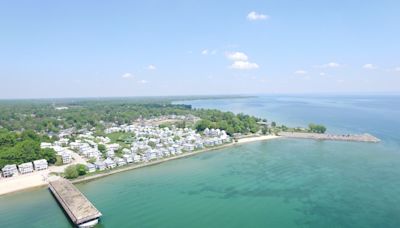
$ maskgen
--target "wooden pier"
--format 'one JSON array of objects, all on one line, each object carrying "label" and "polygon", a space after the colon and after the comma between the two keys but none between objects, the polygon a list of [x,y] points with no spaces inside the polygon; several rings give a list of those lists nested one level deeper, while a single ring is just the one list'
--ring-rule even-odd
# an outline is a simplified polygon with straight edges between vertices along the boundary
[{"label": "wooden pier", "polygon": [[49,182],[49,188],[55,197],[68,215],[74,224],[79,227],[91,227],[97,224],[99,219],[102,215],[84,195],[69,181],[63,178],[59,178],[58,180],[52,181]]}]

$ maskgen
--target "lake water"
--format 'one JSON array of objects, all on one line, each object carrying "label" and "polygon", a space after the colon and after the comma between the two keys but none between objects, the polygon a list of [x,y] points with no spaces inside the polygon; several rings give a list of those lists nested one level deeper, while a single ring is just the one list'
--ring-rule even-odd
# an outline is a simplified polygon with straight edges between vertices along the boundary
[{"label": "lake water", "polygon": [[[256,115],[288,125],[305,126],[310,122],[325,124],[330,132],[352,132],[357,133],[370,132],[383,140],[380,144],[282,139],[245,144],[235,147],[200,154],[196,156],[168,162],[159,165],[122,173],[77,186],[104,215],[98,227],[400,227],[400,128],[400,97],[387,96],[373,97],[317,97],[263,96],[258,98],[189,101],[182,102],[198,108],[214,108]],[[0,197],[0,227],[71,227],[70,223],[47,189],[41,189]]]}]

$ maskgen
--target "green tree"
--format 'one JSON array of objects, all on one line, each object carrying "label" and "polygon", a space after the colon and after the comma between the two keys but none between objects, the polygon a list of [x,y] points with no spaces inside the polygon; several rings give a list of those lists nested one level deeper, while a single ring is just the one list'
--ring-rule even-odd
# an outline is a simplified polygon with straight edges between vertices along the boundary
[{"label": "green tree", "polygon": [[64,171],[64,176],[68,179],[73,179],[78,177],[79,175],[79,174],[78,170],[77,170],[75,165],[71,165],[67,167]]}]

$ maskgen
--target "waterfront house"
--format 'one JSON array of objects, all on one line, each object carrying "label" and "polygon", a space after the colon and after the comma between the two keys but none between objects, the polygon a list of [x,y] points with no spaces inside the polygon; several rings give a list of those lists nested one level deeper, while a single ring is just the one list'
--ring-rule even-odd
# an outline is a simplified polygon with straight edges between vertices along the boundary
[{"label": "waterfront house", "polygon": [[34,171],[32,162],[27,162],[29,163],[23,163],[19,165],[18,166],[19,171],[21,174],[32,173]]},{"label": "waterfront house", "polygon": [[104,160],[104,162],[107,168],[111,169],[116,167],[116,165],[114,161],[110,158],[106,158],[108,159]]},{"label": "waterfront house", "polygon": [[3,176],[4,177],[11,177],[18,173],[17,169],[17,166],[14,164],[10,164],[12,165],[5,165],[2,170]]},{"label": "waterfront house", "polygon": [[37,160],[33,161],[34,167],[36,171],[44,170],[48,168],[48,162],[44,159],[39,159],[41,160]]},{"label": "waterfront house", "polygon": [[132,163],[133,161],[132,155],[130,154],[125,154],[123,155],[123,159],[124,159],[126,163]]},{"label": "waterfront house", "polygon": [[115,162],[118,166],[122,166],[127,164],[127,162],[124,162],[126,161],[122,158],[117,158],[116,157]]},{"label": "waterfront house", "polygon": [[94,164],[96,168],[97,169],[101,171],[106,169],[106,166],[104,162],[100,160],[99,160],[94,163]]},{"label": "waterfront house", "polygon": [[96,166],[95,165],[91,163],[87,163],[87,166],[86,164],[88,172],[91,173],[96,171]]},{"label": "waterfront house", "polygon": [[133,154],[132,157],[133,157],[133,161],[136,163],[141,161],[141,156],[137,154]]}]

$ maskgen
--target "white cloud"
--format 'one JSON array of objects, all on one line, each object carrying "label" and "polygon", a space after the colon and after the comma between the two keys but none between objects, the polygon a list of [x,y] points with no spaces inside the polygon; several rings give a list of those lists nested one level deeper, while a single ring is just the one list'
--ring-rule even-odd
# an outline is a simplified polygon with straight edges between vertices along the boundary
[{"label": "white cloud", "polygon": [[394,70],[394,71],[399,72],[400,72],[400,67],[396,67]]},{"label": "white cloud", "polygon": [[337,68],[342,66],[341,64],[334,62],[330,62],[330,63],[319,65],[316,67],[323,68]]},{"label": "white cloud", "polygon": [[230,53],[226,53],[226,57],[233,62],[230,66],[230,68],[234,69],[243,70],[258,69],[259,67],[259,65],[255,63],[248,61],[249,58],[248,57],[245,53],[241,52],[232,52]]},{"label": "white cloud", "polygon": [[156,70],[156,66],[151,64],[149,65],[148,65],[147,69],[150,70]]},{"label": "white cloud", "polygon": [[139,79],[138,83],[143,84],[147,84],[149,82],[146,80],[142,80],[144,79],[140,80]]},{"label": "white cloud", "polygon": [[246,61],[248,60],[248,56],[245,53],[241,52],[234,52],[232,53],[228,53],[227,52],[226,57],[229,59],[233,61]]},{"label": "white cloud", "polygon": [[298,70],[293,73],[300,75],[304,75],[307,74],[307,71],[303,70]]},{"label": "white cloud", "polygon": [[258,13],[254,11],[251,12],[247,15],[247,19],[251,21],[261,20],[265,20],[269,18],[269,16],[264,14]]},{"label": "white cloud", "polygon": [[362,67],[362,68],[370,70],[377,69],[377,66],[374,65],[369,63],[370,64],[364,64]]},{"label": "white cloud", "polygon": [[319,75],[321,76],[325,76],[327,74],[323,72],[322,73],[321,71]]},{"label": "white cloud", "polygon": [[214,50],[205,49],[201,51],[201,54],[204,55],[213,55],[217,54],[217,50],[214,49]]},{"label": "white cloud", "polygon": [[201,54],[206,55],[210,54],[209,53],[209,50],[207,49],[203,49],[205,50],[202,50]]},{"label": "white cloud", "polygon": [[246,61],[234,61],[232,65],[230,66],[232,69],[247,70],[254,69],[258,69],[259,67],[259,65],[258,64]]},{"label": "white cloud", "polygon": [[121,76],[121,77],[126,79],[131,78],[134,76],[130,73],[126,73]]}]

